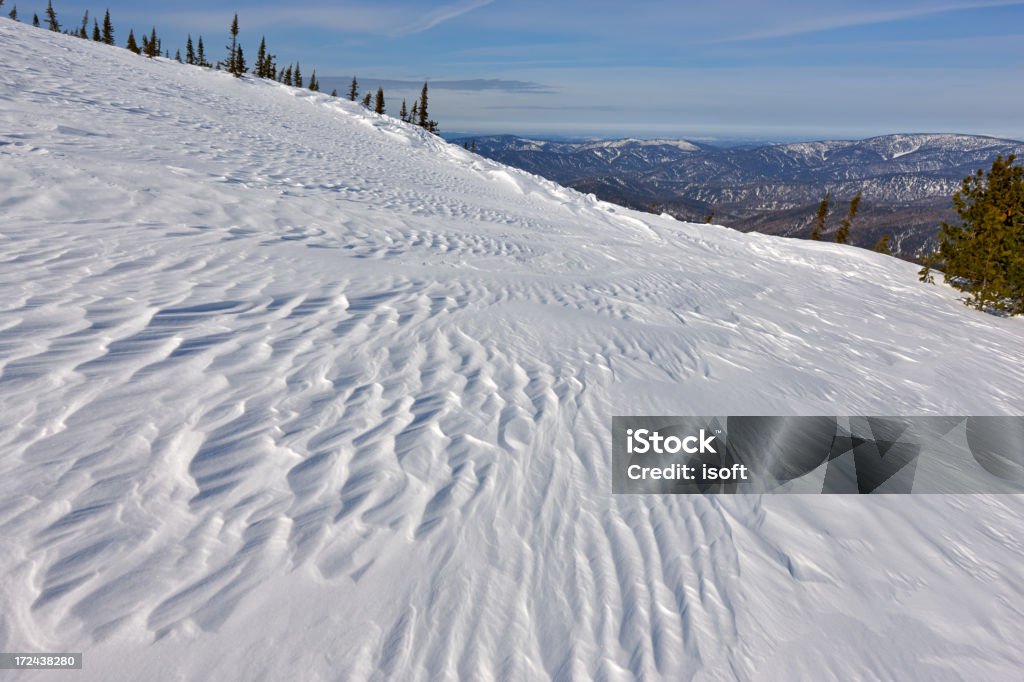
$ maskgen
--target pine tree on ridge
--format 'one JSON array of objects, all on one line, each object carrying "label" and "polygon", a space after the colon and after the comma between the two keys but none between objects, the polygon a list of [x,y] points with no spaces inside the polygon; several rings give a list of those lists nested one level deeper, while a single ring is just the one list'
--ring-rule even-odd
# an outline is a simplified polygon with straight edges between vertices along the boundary
[{"label": "pine tree on ridge", "polygon": [[136,54],[141,54],[141,50],[138,45],[134,36],[133,29],[130,29],[129,35],[126,44],[126,48],[130,51]]},{"label": "pine tree on ridge", "polygon": [[49,31],[60,32],[61,28],[56,16],[56,13],[52,5],[52,0],[48,0],[48,5],[46,11]]},{"label": "pine tree on ridge", "polygon": [[816,241],[820,240],[825,230],[827,217],[829,212],[830,192],[828,190],[819,204],[814,221],[812,230],[809,238]]},{"label": "pine tree on ridge", "polygon": [[851,225],[859,209],[859,205],[862,197],[862,192],[858,191],[851,201],[848,211],[835,235],[835,243],[846,244],[849,242],[849,237]]},{"label": "pine tree on ridge", "polygon": [[108,45],[115,45],[114,31],[110,17],[109,9],[105,13],[102,31],[102,42]]}]

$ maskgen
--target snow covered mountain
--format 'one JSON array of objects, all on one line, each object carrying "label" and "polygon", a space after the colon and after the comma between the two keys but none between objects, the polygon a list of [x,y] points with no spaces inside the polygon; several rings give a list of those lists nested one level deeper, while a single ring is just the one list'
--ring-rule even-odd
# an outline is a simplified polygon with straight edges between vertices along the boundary
[{"label": "snow covered mountain", "polygon": [[[917,283],[914,266],[859,249],[740,232],[622,209],[473,154],[414,128],[322,94],[210,72],[0,20],[0,651],[84,651],[83,680],[475,679],[1016,679],[1024,665],[1023,500],[1016,496],[824,497],[612,496],[609,427],[615,414],[1016,414],[1024,409],[1024,320],[991,317],[965,308],[950,288]],[[68,674],[39,672],[16,679],[64,679]]]},{"label": "snow covered mountain", "polygon": [[909,256],[934,247],[934,237],[942,220],[954,220],[950,197],[964,178],[979,168],[988,168],[998,154],[1024,156],[1024,142],[969,135],[898,134],[857,141],[829,141],[736,148],[725,148],[682,141],[646,140],[619,140],[591,143],[540,142],[509,136],[472,137],[479,153],[620,204],[645,209],[653,205],[676,216],[699,220],[712,211],[718,220],[735,228],[789,236],[806,236],[817,205],[826,189],[838,200],[838,213],[846,211],[842,203],[861,191],[864,199],[853,235],[855,243],[870,247],[882,233],[892,233],[897,250]]}]

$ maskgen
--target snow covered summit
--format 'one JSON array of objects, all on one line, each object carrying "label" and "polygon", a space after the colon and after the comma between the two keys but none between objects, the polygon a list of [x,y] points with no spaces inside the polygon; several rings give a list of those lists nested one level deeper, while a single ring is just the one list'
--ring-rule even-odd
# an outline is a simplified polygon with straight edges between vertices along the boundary
[{"label": "snow covered summit", "polygon": [[962,306],[948,287],[920,285],[910,264],[855,248],[747,234],[624,210],[479,157],[427,133],[326,95],[175,64],[0,19],[0,651],[83,651],[82,679],[743,679],[848,678],[1011,679],[1024,667],[1021,567],[1024,502],[1013,496],[695,498],[610,495],[610,423],[614,414],[1015,414],[1024,409],[1024,320],[987,317]]}]

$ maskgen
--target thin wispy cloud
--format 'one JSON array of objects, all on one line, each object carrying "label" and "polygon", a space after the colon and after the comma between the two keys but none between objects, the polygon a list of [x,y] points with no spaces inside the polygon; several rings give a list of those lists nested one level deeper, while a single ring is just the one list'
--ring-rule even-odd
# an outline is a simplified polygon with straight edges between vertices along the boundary
[{"label": "thin wispy cloud", "polygon": [[1024,6],[1020,0],[996,0],[978,3],[953,3],[896,10],[854,13],[824,17],[810,21],[792,23],[785,26],[707,41],[709,43],[728,43],[787,38],[823,31],[894,22],[950,12],[1002,7]]},{"label": "thin wispy cloud", "polygon": [[399,36],[416,34],[433,28],[445,22],[492,3],[495,0],[472,0],[472,1],[443,6],[433,11],[413,22],[395,31],[392,35]]},{"label": "thin wispy cloud", "polygon": [[[376,3],[372,4],[346,3],[327,6],[322,5],[275,7],[244,7],[238,12],[245,26],[260,29],[275,27],[314,27],[336,31],[400,37],[422,33],[494,2],[494,0],[470,0],[444,5],[424,11],[419,4]],[[160,16],[162,22],[192,27],[218,28],[230,21],[232,12],[220,10],[187,11],[169,12]]]}]

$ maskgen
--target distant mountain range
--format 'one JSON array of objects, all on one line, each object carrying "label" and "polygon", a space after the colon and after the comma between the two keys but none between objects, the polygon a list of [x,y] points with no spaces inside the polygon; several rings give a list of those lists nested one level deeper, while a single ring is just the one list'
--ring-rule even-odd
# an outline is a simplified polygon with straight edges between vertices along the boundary
[{"label": "distant mountain range", "polygon": [[691,141],[624,139],[594,142],[543,141],[507,135],[455,138],[455,142],[475,143],[478,153],[616,203],[635,208],[669,213],[681,219],[700,221],[713,212],[714,222],[743,230],[791,236],[807,236],[817,205],[827,189],[834,200],[826,240],[837,227],[850,199],[859,191],[864,195],[852,233],[852,243],[869,247],[885,232],[891,233],[895,253],[911,258],[930,248],[940,221],[955,219],[950,198],[965,177],[979,168],[987,168],[998,154],[1024,156],[1024,142],[980,136],[949,134],[894,134],[856,141],[826,141],[727,148]]}]

